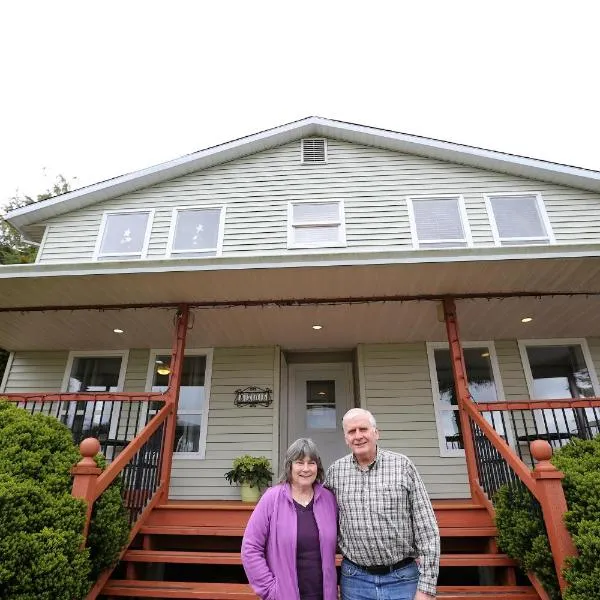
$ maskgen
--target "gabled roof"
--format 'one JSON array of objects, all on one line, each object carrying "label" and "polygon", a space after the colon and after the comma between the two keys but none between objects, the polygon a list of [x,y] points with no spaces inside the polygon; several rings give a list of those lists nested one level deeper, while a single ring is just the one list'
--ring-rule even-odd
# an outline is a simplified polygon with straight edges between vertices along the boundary
[{"label": "gabled roof", "polygon": [[215,146],[163,163],[97,183],[47,200],[12,211],[6,215],[7,220],[20,229],[58,215],[81,208],[197,171],[311,136],[323,137],[433,158],[483,169],[495,171],[596,192],[600,192],[600,172],[418,136],[313,116]]}]

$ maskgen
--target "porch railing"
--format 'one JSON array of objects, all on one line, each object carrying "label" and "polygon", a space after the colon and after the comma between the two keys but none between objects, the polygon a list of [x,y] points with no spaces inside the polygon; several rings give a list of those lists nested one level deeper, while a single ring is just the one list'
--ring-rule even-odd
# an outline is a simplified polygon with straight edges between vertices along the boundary
[{"label": "porch railing", "polygon": [[[533,472],[510,444],[510,439],[515,440],[515,432],[506,428],[506,424],[512,422],[512,417],[506,418],[508,409],[497,411],[490,411],[490,404],[477,404],[469,397],[462,399],[463,414],[468,421],[476,472],[475,485],[479,496],[490,512],[494,514],[493,500],[495,495],[502,486],[506,485],[516,488],[527,488],[532,496],[530,511],[532,518],[542,518],[546,531],[555,563],[560,587],[563,591],[566,586],[562,573],[562,567],[566,558],[576,554],[575,548],[562,520],[567,509],[561,482],[563,474],[550,464],[549,460],[552,454],[552,449],[548,441],[541,438],[522,440],[527,442],[527,453],[534,467]],[[492,427],[492,422],[497,426],[500,421],[504,424],[502,436]],[[489,412],[502,414],[492,416]]]},{"label": "porch railing", "polygon": [[100,443],[100,451],[111,462],[145,426],[165,403],[165,394],[158,392],[149,393],[38,393],[2,394],[2,397],[22,408],[31,414],[42,414],[55,417],[69,428],[72,434],[74,443],[79,444],[84,438],[95,437]]},{"label": "porch railing", "polygon": [[477,403],[476,407],[497,432],[501,433],[522,461],[533,468],[536,463],[529,449],[529,444],[537,439],[547,441],[553,449],[560,448],[574,438],[591,439],[600,433],[600,397],[580,399],[531,400],[504,402]]}]

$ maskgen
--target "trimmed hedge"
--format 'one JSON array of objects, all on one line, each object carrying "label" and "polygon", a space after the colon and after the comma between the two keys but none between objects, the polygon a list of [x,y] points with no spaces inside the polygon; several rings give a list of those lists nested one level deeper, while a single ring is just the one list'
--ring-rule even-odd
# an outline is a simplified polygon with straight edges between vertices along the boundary
[{"label": "trimmed hedge", "polygon": [[[87,547],[83,547],[82,533],[85,520],[85,503],[71,496],[72,479],[69,470],[81,458],[68,429],[54,418],[42,415],[31,415],[10,403],[0,401],[0,598],[7,600],[75,600],[84,598],[99,572],[114,563],[122,546],[128,537],[127,516],[122,502],[119,482],[108,488],[95,504]],[[96,462],[106,465],[101,457]]]},{"label": "trimmed hedge", "polygon": [[[551,462],[566,475],[563,484],[568,507],[565,522],[580,556],[569,561],[564,573],[568,586],[563,600],[589,600],[600,597],[600,436],[592,440],[575,439],[555,453]],[[529,508],[532,502],[531,494],[523,487],[511,489],[504,485],[495,497],[496,519],[499,535],[499,547],[510,556],[518,560],[524,569],[534,572],[553,600],[561,598],[548,541],[542,520],[533,518]]]}]

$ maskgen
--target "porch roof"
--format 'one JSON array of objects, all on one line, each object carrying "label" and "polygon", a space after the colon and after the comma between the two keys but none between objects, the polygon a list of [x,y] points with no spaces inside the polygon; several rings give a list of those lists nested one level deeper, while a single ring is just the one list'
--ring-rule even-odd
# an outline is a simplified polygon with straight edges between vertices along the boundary
[{"label": "porch roof", "polygon": [[[64,349],[170,348],[174,307],[181,302],[203,307],[195,310],[195,324],[187,345],[197,347],[278,344],[288,348],[351,348],[359,343],[445,340],[445,333],[434,302],[417,302],[452,295],[465,298],[458,303],[461,332],[465,339],[572,337],[600,335],[600,260],[594,255],[577,255],[573,246],[572,255],[532,259],[480,252],[462,260],[418,262],[358,257],[334,264],[306,261],[282,265],[256,260],[243,266],[216,259],[212,265],[163,261],[109,264],[39,265],[0,270],[0,346],[11,350]],[[519,318],[533,314],[534,320],[525,330]],[[137,305],[137,310],[117,310],[124,305]],[[325,328],[316,333],[311,326],[317,323]],[[117,327],[126,331],[120,336],[112,332]],[[86,307],[91,310],[71,310],[75,307]]]}]

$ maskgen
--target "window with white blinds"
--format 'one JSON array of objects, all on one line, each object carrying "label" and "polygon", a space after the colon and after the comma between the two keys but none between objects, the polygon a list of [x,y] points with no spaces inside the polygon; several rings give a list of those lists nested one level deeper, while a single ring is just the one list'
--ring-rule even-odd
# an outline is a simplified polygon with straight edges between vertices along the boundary
[{"label": "window with white blinds", "polygon": [[326,202],[293,202],[289,204],[288,213],[288,247],[295,248],[310,247],[346,246],[343,205],[342,201],[328,201]]},{"label": "window with white blinds", "polygon": [[491,195],[486,197],[486,202],[496,245],[521,245],[544,244],[552,243],[554,240],[541,196],[537,194],[512,194],[510,195]]},{"label": "window with white blinds", "polygon": [[465,247],[472,245],[463,199],[459,196],[452,197],[436,197],[408,198],[408,205],[413,243],[414,247],[423,249],[430,248],[442,248]]}]

